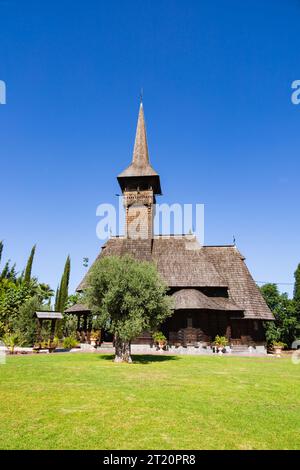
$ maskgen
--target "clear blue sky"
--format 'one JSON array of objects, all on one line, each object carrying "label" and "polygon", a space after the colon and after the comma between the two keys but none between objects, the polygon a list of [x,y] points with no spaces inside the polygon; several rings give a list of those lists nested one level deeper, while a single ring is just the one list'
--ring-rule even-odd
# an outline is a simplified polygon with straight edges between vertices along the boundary
[{"label": "clear blue sky", "polygon": [[[235,233],[238,248],[245,256],[255,279],[259,281],[293,282],[293,271],[300,260],[299,181],[300,107],[291,103],[291,82],[300,78],[300,2],[296,0],[200,0],[38,1],[0,0],[0,79],[7,83],[7,105],[0,105],[0,150],[1,168],[0,203],[0,238],[5,240],[5,258],[11,258],[22,269],[33,244],[38,243],[33,273],[56,289],[68,252],[72,260],[71,289],[75,288],[85,271],[82,265],[83,256],[94,260],[101,246],[96,236],[96,206],[102,202],[115,202],[115,193],[119,192],[116,175],[130,162],[137,118],[139,89],[143,86],[150,155],[153,166],[160,173],[164,196],[160,202],[205,203],[206,244],[228,244]],[[289,286],[281,286],[283,290],[292,290]]]}]

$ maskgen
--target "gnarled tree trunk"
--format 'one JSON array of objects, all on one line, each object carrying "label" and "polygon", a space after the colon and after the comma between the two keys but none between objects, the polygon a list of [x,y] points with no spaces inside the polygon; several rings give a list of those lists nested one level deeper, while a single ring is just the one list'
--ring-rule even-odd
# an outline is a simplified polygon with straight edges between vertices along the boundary
[{"label": "gnarled tree trunk", "polygon": [[132,362],[131,355],[131,345],[130,341],[124,341],[121,339],[116,336],[118,335],[116,335],[114,340],[115,350],[115,357],[114,361],[117,362],[125,362],[130,363]]}]

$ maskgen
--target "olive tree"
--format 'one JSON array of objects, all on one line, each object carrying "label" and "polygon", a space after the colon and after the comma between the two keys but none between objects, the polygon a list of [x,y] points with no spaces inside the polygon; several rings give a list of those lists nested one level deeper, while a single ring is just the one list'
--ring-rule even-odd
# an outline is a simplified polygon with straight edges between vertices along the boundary
[{"label": "olive tree", "polygon": [[167,287],[157,271],[156,267],[153,263],[138,261],[127,255],[122,257],[114,256],[103,257],[96,261],[92,267],[88,276],[85,294],[86,302],[96,318],[97,326],[105,329],[114,335],[115,357],[115,362],[131,362],[130,350],[131,342],[136,337],[144,330],[154,331],[165,319],[173,313],[171,301],[167,293]]}]

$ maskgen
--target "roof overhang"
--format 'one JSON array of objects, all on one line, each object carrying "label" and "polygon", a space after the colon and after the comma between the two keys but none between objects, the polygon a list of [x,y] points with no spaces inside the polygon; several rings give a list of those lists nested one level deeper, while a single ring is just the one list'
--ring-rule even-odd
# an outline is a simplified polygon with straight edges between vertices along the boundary
[{"label": "roof overhang", "polygon": [[162,194],[159,175],[155,174],[149,175],[150,174],[140,175],[126,175],[120,174],[117,179],[121,188],[123,192],[127,189],[136,188],[142,184],[143,182],[143,186],[150,187],[153,189],[154,194],[160,195]]},{"label": "roof overhang", "polygon": [[199,290],[195,289],[180,289],[172,294],[172,298],[174,299],[174,310],[192,310],[196,309],[201,310],[208,310],[233,312],[241,312],[244,310],[234,303],[231,299],[224,297],[211,297],[207,296]]}]

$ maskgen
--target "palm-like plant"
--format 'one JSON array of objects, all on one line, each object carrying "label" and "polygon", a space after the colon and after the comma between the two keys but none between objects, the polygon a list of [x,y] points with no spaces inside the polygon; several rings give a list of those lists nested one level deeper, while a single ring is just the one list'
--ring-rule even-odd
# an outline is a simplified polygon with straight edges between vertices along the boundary
[{"label": "palm-like plant", "polygon": [[6,332],[2,338],[4,343],[7,348],[9,348],[10,353],[13,354],[16,346],[21,346],[22,341],[20,339],[18,334],[16,333]]}]

